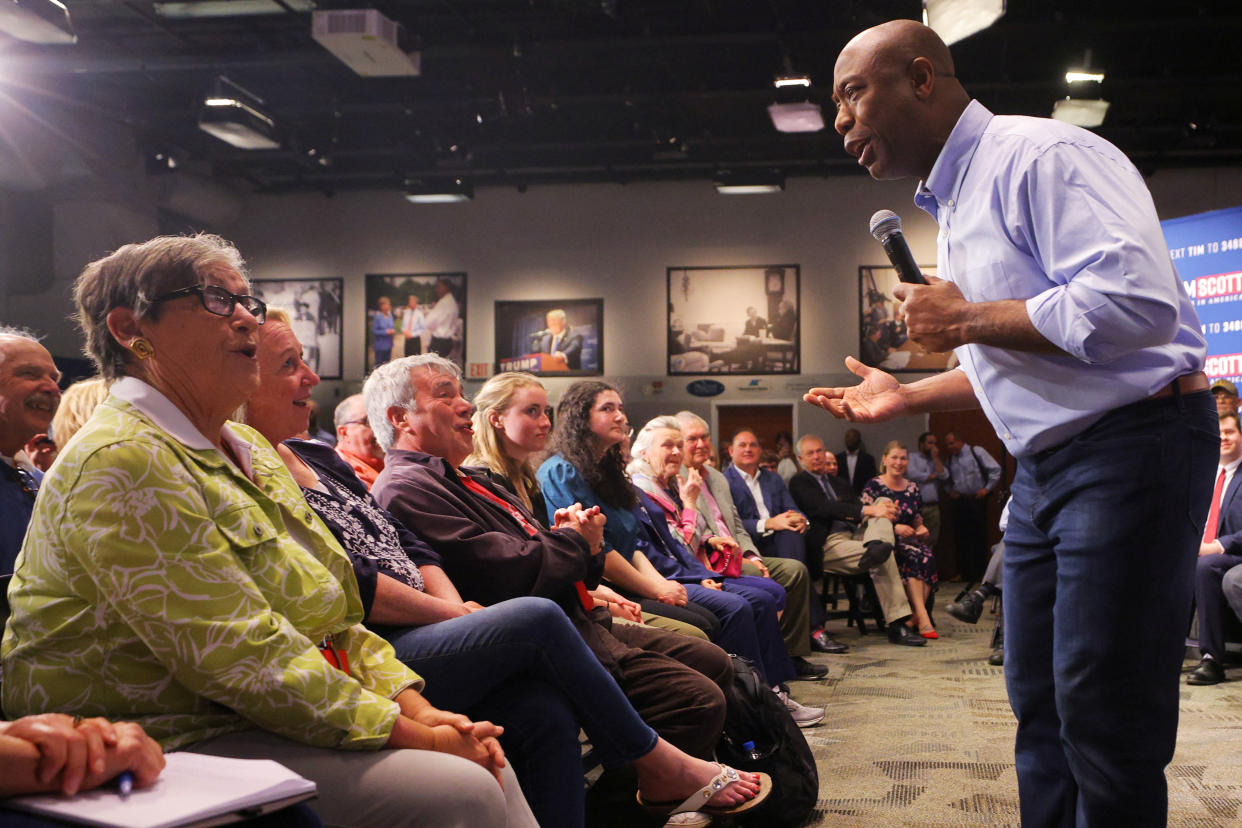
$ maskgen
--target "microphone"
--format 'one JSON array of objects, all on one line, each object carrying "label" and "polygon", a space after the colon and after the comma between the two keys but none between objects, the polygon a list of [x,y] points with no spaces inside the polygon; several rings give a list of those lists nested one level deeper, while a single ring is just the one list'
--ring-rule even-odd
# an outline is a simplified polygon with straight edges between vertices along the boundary
[{"label": "microphone", "polygon": [[552,334],[552,331],[549,329],[545,329],[532,333],[528,338],[532,340],[539,339],[547,335]]},{"label": "microphone", "polygon": [[881,243],[891,263],[898,272],[900,281],[915,284],[928,284],[914,260],[902,233],[900,217],[890,210],[879,210],[871,218],[869,227],[871,235]]}]

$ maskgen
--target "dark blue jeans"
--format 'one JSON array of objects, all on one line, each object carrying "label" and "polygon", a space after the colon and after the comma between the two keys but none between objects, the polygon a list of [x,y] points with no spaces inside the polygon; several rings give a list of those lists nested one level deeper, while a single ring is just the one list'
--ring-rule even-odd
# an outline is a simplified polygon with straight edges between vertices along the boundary
[{"label": "dark blue jeans", "polygon": [[720,578],[724,590],[713,590],[694,583],[684,584],[690,600],[711,610],[721,622],[720,635],[712,641],[728,652],[744,656],[754,663],[769,684],[774,685],[793,679],[796,673],[781,633],[777,613],[784,608],[786,599],[783,587],[771,580],[755,576],[740,576],[736,578]]},{"label": "dark blue jeans", "polygon": [[536,596],[510,599],[469,615],[421,627],[386,631],[397,657],[427,681],[422,695],[437,707],[502,725],[507,730],[501,740],[529,803],[541,825],[581,826],[584,819],[584,785],[578,729],[585,730],[605,768],[614,768],[634,761],[654,749],[658,737],[636,712],[613,678],[588,648],[561,608],[553,602]]},{"label": "dark blue jeans", "polygon": [[1173,756],[1177,731],[1179,683],[1197,554],[1219,455],[1217,416],[1211,395],[1207,391],[1135,403],[1112,411],[1068,443],[1018,461],[1004,551],[1006,682],[1018,725],[1015,750],[1023,826],[1165,826],[1168,815],[1164,768]]}]

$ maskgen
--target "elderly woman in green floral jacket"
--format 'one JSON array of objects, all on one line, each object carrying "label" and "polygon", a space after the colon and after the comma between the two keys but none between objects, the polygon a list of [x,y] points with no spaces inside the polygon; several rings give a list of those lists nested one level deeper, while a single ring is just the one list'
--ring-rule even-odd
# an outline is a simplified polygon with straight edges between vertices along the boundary
[{"label": "elderly woman in green floral jacket", "polygon": [[237,250],[217,236],[163,237],[123,248],[85,268],[74,290],[89,355],[112,384],[111,394],[73,440],[43,483],[9,593],[13,612],[3,639],[3,707],[10,716],[46,711],[135,720],[166,749],[182,748],[237,757],[275,759],[319,783],[320,796],[313,806],[329,825],[533,826],[535,822],[498,744],[499,727],[433,708],[419,693],[421,679],[398,661],[388,643],[361,626],[363,610],[349,559],[305,501],[278,454],[256,431],[225,420],[258,385],[257,334],[267,308],[251,295]]}]

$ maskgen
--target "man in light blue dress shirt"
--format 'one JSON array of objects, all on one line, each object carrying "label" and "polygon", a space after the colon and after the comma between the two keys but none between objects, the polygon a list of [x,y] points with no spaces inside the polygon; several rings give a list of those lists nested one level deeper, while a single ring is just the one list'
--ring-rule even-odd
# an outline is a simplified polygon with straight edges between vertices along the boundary
[{"label": "man in light blue dress shirt", "polygon": [[833,96],[845,149],[877,179],[920,177],[915,201],[938,220],[938,274],[927,286],[900,285],[910,337],[930,351],[954,350],[961,367],[906,385],[849,357],[847,367],[862,378],[860,386],[812,389],[805,399],[847,420],[872,423],[912,414],[980,407],[1018,464],[1005,548],[1006,681],[1018,724],[1015,753],[1024,826],[1163,826],[1168,818],[1164,769],[1174,753],[1179,683],[1196,554],[1213,482],[1218,442],[1214,407],[1203,370],[1206,348],[1197,317],[1168,255],[1152,200],[1139,173],[1119,150],[1088,131],[1047,119],[993,116],[956,80],[951,55],[934,31],[905,19],[868,29],[849,42],[836,61]]}]

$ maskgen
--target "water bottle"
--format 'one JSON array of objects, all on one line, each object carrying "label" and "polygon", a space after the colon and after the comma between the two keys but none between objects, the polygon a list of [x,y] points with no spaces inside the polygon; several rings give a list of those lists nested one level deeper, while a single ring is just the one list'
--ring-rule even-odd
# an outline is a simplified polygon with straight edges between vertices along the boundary
[{"label": "water bottle", "polygon": [[747,741],[742,744],[743,751],[746,751],[748,758],[752,761],[758,761],[763,758],[761,753],[757,750],[753,741]]}]

